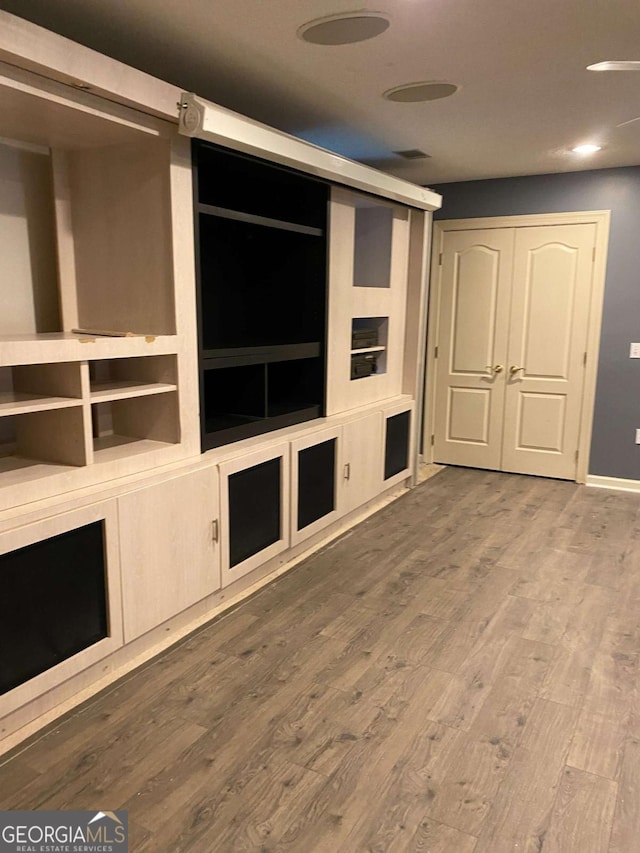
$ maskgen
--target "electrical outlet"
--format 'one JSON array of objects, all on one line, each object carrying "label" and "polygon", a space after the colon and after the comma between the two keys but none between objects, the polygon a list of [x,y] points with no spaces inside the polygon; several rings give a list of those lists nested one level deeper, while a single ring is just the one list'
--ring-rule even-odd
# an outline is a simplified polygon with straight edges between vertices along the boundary
[{"label": "electrical outlet", "polygon": [[630,358],[640,358],[640,343],[630,343]]},{"label": "electrical outlet", "polygon": [[640,429],[636,429],[635,443],[638,444],[640,444]]}]

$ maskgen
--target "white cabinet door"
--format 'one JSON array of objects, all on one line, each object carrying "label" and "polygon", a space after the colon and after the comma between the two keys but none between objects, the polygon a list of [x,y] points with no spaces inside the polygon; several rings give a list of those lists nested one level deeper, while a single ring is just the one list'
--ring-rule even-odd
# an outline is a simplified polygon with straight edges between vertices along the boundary
[{"label": "white cabinet door", "polygon": [[118,499],[120,529],[125,641],[128,642],[150,630],[220,588],[220,566],[219,549],[216,542],[219,514],[217,470],[212,468],[184,475],[128,494]]},{"label": "white cabinet door", "polygon": [[342,427],[336,427],[319,431],[291,442],[291,544],[296,545],[318,532],[339,518],[342,513],[342,478],[343,474],[342,459]]},{"label": "white cabinet door", "polygon": [[349,512],[370,500],[383,490],[382,467],[382,442],[383,420],[382,412],[376,412],[343,425],[343,485],[344,513]]},{"label": "white cabinet door", "polygon": [[243,455],[219,465],[220,480],[221,532],[221,577],[223,588],[254,570],[289,547],[290,541],[290,479],[289,475],[290,449],[289,443],[281,443],[255,452]]}]

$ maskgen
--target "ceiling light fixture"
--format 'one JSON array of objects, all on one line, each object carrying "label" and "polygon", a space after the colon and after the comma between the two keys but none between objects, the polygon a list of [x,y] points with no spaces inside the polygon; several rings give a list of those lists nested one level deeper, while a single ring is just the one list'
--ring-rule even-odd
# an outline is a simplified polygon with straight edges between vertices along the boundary
[{"label": "ceiling light fixture", "polygon": [[297,34],[301,39],[313,44],[333,46],[355,43],[373,38],[387,30],[390,24],[389,20],[381,13],[365,11],[360,11],[325,17],[308,22],[298,29]]},{"label": "ceiling light fixture", "polygon": [[640,61],[623,60],[621,61],[603,61],[587,66],[587,70],[596,71],[640,71]]},{"label": "ceiling light fixture", "polygon": [[443,82],[417,82],[401,85],[388,90],[383,93],[383,97],[388,100],[405,103],[410,103],[425,102],[449,97],[459,90],[459,86],[451,83]]},{"label": "ceiling light fixture", "polygon": [[603,147],[595,144],[583,144],[575,147],[571,149],[573,153],[584,155],[595,153],[601,150]]}]

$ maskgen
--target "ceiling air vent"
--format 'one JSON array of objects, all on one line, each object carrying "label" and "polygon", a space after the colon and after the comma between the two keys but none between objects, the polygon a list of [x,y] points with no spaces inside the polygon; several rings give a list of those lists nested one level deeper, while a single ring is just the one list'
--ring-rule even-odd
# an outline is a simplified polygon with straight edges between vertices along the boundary
[{"label": "ceiling air vent", "polygon": [[432,156],[423,151],[418,149],[407,149],[409,150],[394,151],[393,153],[398,156],[408,160],[412,160],[425,159]]}]

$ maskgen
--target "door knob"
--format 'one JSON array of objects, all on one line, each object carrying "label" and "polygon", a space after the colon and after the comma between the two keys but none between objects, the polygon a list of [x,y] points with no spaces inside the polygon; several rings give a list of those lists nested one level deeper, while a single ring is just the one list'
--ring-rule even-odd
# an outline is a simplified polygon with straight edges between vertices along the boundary
[{"label": "door knob", "polygon": [[515,376],[518,372],[523,371],[523,373],[525,369],[526,368],[513,365],[510,368],[510,375]]},{"label": "door knob", "polygon": [[504,368],[502,364],[497,364],[493,366],[491,365],[486,365],[487,369],[493,373],[498,374],[502,372]]}]

